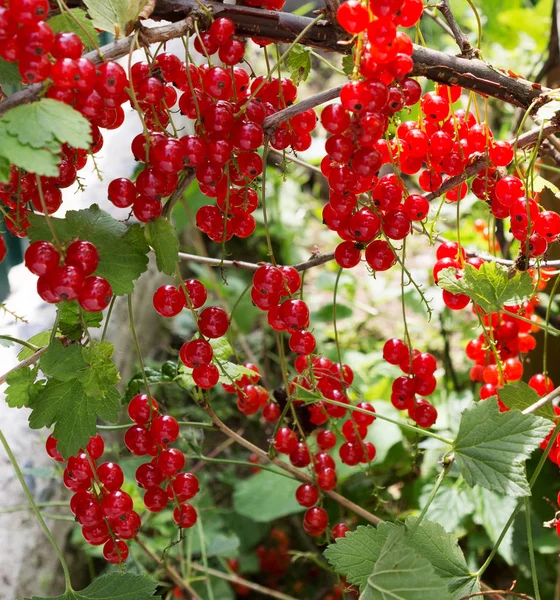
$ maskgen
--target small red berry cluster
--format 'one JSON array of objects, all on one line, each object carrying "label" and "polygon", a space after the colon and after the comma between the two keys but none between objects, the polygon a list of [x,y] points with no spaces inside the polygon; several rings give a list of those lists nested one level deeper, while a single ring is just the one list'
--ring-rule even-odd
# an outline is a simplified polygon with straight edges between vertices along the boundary
[{"label": "small red berry cluster", "polygon": [[[64,485],[74,493],[70,502],[70,508],[82,528],[82,534],[87,543],[96,546],[103,545],[103,555],[108,562],[117,564],[126,561],[129,551],[126,541],[135,538],[140,531],[141,521],[140,517],[133,509],[133,501],[130,495],[121,489],[124,482],[124,476],[121,467],[113,462],[97,463],[104,451],[104,440],[98,434],[88,442],[85,450],[69,458],[63,476]],[[57,462],[65,462],[57,448],[57,441],[51,434],[46,443],[47,454]]]},{"label": "small red berry cluster", "polygon": [[435,391],[437,383],[434,375],[437,365],[435,357],[429,352],[420,353],[417,349],[411,349],[404,340],[393,338],[386,341],[383,348],[383,357],[390,364],[399,366],[405,375],[396,378],[392,384],[391,402],[397,410],[407,410],[409,417],[421,427],[429,428],[436,422],[438,413],[435,407],[427,400],[423,398],[417,398],[416,394],[423,396],[429,396]]},{"label": "small red berry cluster", "polygon": [[46,241],[37,241],[30,244],[25,253],[24,260],[26,266],[31,273],[38,276],[37,285],[37,291],[39,295],[45,302],[52,303],[76,300],[84,310],[91,312],[101,311],[107,307],[112,297],[112,287],[105,278],[92,274],[98,269],[99,257],[95,244],[80,239],[72,242],[65,248],[63,261],[61,265],[61,255],[54,245]]},{"label": "small red berry cluster", "polygon": [[244,363],[242,367],[254,372],[254,375],[248,374],[244,374],[231,383],[223,383],[222,386],[227,393],[233,394],[237,394],[237,408],[244,414],[249,416],[257,413],[262,407],[262,415],[266,422],[275,422],[280,416],[281,412],[277,404],[273,402],[269,402],[269,396],[267,391],[262,385],[257,385],[261,377],[260,369],[252,363]]},{"label": "small red berry cluster", "polygon": [[144,394],[138,394],[132,398],[128,406],[128,414],[135,424],[126,431],[124,441],[130,452],[136,456],[153,456],[152,460],[139,466],[136,472],[136,479],[139,486],[145,490],[144,501],[146,508],[152,512],[159,512],[165,509],[170,501],[175,504],[173,515],[176,524],[182,528],[192,527],[197,521],[197,510],[187,502],[195,496],[199,489],[198,479],[194,474],[182,471],[185,465],[185,456],[179,449],[167,447],[176,440],[179,434],[179,424],[174,417],[160,414],[157,400]]}]

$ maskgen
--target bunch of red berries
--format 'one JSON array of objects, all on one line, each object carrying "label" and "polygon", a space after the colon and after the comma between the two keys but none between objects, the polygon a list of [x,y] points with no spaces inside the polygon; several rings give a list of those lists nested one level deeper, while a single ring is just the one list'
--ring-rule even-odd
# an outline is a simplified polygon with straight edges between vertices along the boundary
[{"label": "bunch of red berries", "polygon": [[262,385],[257,385],[261,377],[260,369],[252,363],[244,363],[242,366],[255,374],[244,374],[231,383],[223,383],[222,386],[227,393],[233,394],[237,394],[237,408],[244,414],[249,416],[257,413],[262,407],[262,415],[266,422],[275,422],[280,417],[280,410],[277,404],[273,402],[269,402],[269,396],[267,391]]},{"label": "bunch of red berries", "polygon": [[25,265],[31,272],[39,277],[37,281],[37,292],[44,301],[49,303],[76,300],[84,310],[91,312],[101,311],[108,306],[112,296],[112,290],[108,281],[104,277],[93,275],[99,265],[99,257],[96,247],[92,243],[82,240],[76,240],[68,245],[64,252],[63,265],[59,251],[48,241],[37,241],[30,244],[25,253]]},{"label": "bunch of red berries", "polygon": [[[129,553],[128,544],[124,541],[136,537],[140,530],[141,522],[140,516],[133,510],[132,497],[121,489],[124,482],[123,470],[115,462],[96,463],[102,456],[104,449],[104,441],[98,434],[88,442],[85,450],[69,458],[63,476],[64,485],[74,493],[70,502],[70,508],[81,526],[84,539],[93,546],[103,545],[103,555],[108,562],[118,564],[126,561]],[[57,441],[51,434],[46,443],[46,450],[49,456],[58,462],[65,462],[57,447]]]},{"label": "bunch of red berries", "polygon": [[144,503],[147,509],[153,512],[159,512],[165,509],[170,501],[175,504],[173,515],[176,524],[182,528],[192,527],[196,523],[197,517],[196,509],[187,502],[197,494],[199,487],[198,480],[194,474],[182,471],[185,465],[185,456],[179,449],[167,447],[176,440],[179,434],[179,424],[174,417],[160,414],[157,400],[144,394],[138,394],[131,399],[128,408],[129,416],[135,424],[126,431],[124,439],[126,447],[136,456],[153,456],[152,460],[139,466],[136,472],[136,479],[139,486],[146,490],[144,497]]}]

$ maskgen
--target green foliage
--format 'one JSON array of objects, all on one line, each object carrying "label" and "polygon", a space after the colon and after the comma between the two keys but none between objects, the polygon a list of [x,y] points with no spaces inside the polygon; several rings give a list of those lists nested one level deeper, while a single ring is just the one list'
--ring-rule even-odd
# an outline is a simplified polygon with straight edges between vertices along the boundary
[{"label": "green foliage", "polygon": [[59,32],[72,32],[79,36],[87,50],[93,50],[94,46],[92,40],[97,40],[98,34],[95,29],[91,20],[87,18],[87,14],[82,8],[72,8],[68,10],[69,14],[65,12],[50,18],[47,22],[55,34]]},{"label": "green foliage", "polygon": [[88,13],[91,18],[95,28],[112,34],[118,39],[127,35],[130,24],[136,21],[138,16],[146,2],[145,0],[85,0],[84,4],[86,5]]},{"label": "green foliage", "polygon": [[[474,510],[474,504],[472,496],[472,490],[464,485],[464,479],[454,480],[448,476],[444,481],[426,513],[426,518],[441,525],[446,531],[451,533],[457,530],[467,518],[471,516]],[[433,482],[429,481],[422,489],[419,500],[420,509],[424,507],[433,488]]]},{"label": "green foliage", "polygon": [[17,63],[5,61],[5,60],[0,58],[0,86],[2,87],[6,85],[12,86],[16,86],[21,87],[21,76],[18,69]]},{"label": "green foliage", "polygon": [[[66,244],[77,238],[92,242],[96,246],[99,256],[99,265],[95,274],[103,277],[110,282],[114,294],[119,295],[131,293],[134,288],[133,282],[147,269],[149,247],[144,237],[142,228],[138,225],[128,227],[103,211],[95,204],[89,208],[77,211],[67,211],[65,218],[50,218],[50,222],[60,242]],[[30,241],[43,240],[54,241],[49,227],[44,217],[37,215],[30,215],[31,226],[29,230]]]},{"label": "green foliage", "polygon": [[146,224],[145,233],[147,241],[155,251],[157,266],[160,271],[169,275],[174,275],[179,258],[178,254],[179,248],[179,242],[175,228],[170,221],[164,218],[160,218]]},{"label": "green foliage", "polygon": [[295,490],[301,485],[299,481],[289,479],[268,471],[263,471],[241,481],[236,485],[233,497],[234,507],[237,513],[258,522],[269,522],[284,516],[300,512],[304,509],[297,502],[295,498]]},{"label": "green foliage", "polygon": [[484,262],[479,270],[468,264],[464,264],[464,276],[460,279],[456,279],[456,269],[443,269],[439,275],[439,286],[444,289],[455,294],[465,294],[486,313],[498,312],[503,309],[503,305],[513,305],[521,303],[532,295],[534,288],[531,277],[528,272],[516,272],[514,276],[510,278],[508,268],[495,262]]},{"label": "green foliage", "polygon": [[0,155],[0,182],[9,182],[11,172],[10,167],[10,161],[4,157]]},{"label": "green foliage", "polygon": [[410,548],[405,541],[405,530],[397,527],[388,537],[381,551],[373,571],[368,579],[366,587],[360,600],[425,600],[429,598],[433,600],[451,600],[452,596],[448,590],[446,584],[434,571],[433,567],[427,559]]},{"label": "green foliage", "polygon": [[25,600],[142,600],[148,600],[153,599],[156,589],[156,582],[149,577],[127,573],[120,574],[114,573],[99,577],[83,590],[79,591],[70,590],[61,596],[51,599],[47,598],[33,597]]},{"label": "green foliage", "polygon": [[93,342],[86,348],[76,344],[64,346],[60,340],[55,340],[41,358],[40,367],[44,374],[50,377],[44,386],[30,398],[29,404],[32,410],[29,420],[31,428],[50,427],[54,425],[54,435],[58,442],[58,448],[65,458],[78,452],[96,432],[97,417],[114,423],[118,418],[120,396],[114,386],[118,382],[119,377],[112,359],[113,347],[109,342]]},{"label": "green foliage", "polygon": [[350,54],[346,54],[342,59],[342,69],[346,75],[350,76],[353,72],[354,68],[354,53]]},{"label": "green foliage", "polygon": [[[523,410],[529,407],[538,401],[540,397],[537,392],[526,383],[522,381],[512,384],[508,384],[499,390],[499,398],[508,408],[513,409]],[[544,406],[534,413],[538,416],[552,420],[554,420],[556,416],[551,402]]]},{"label": "green foliage", "polygon": [[526,496],[531,494],[524,467],[524,462],[547,434],[551,427],[548,420],[532,415],[524,415],[518,410],[500,413],[496,398],[490,398],[464,411],[462,415],[459,430],[454,446],[456,461],[461,473],[469,486],[480,485],[490,490],[513,496]]},{"label": "green foliage", "polygon": [[286,66],[290,74],[291,79],[295,85],[299,85],[300,82],[307,80],[311,70],[311,56],[310,49],[300,44],[296,44],[289,54],[286,60]]},{"label": "green foliage", "polygon": [[38,367],[26,367],[14,371],[8,375],[6,381],[8,385],[6,392],[6,401],[11,408],[21,408],[28,405],[40,390],[40,384],[35,383],[38,371]]},{"label": "green foliage", "polygon": [[62,144],[66,143],[75,148],[87,149],[91,143],[91,134],[89,122],[77,111],[68,105],[54,100],[45,98],[39,101],[18,106],[5,113],[0,120],[0,155],[15,165],[39,175],[57,176]]},{"label": "green foliage", "polygon": [[103,316],[103,312],[88,312],[81,309],[77,301],[60,303],[57,307],[58,317],[58,329],[63,336],[73,340],[78,340],[81,336],[83,332],[84,324],[88,329],[100,327]]},{"label": "green foliage", "polygon": [[[40,348],[44,346],[48,345],[51,335],[51,330],[46,330],[35,335],[30,338],[28,342]],[[24,346],[19,353],[17,357],[19,361],[23,361],[33,355],[35,351],[30,348]]]}]

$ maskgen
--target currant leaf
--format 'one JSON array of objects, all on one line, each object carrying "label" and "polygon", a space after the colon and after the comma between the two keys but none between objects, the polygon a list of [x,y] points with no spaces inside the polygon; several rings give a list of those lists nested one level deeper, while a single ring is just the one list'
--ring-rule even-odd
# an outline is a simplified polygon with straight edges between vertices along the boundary
[{"label": "currant leaf", "polygon": [[[425,518],[438,523],[448,532],[453,532],[463,524],[464,520],[472,514],[474,510],[473,492],[462,481],[458,482],[457,480],[446,477],[434,499],[427,510]],[[419,499],[419,507],[422,509],[426,504],[433,489],[433,483],[425,483],[422,489]]]},{"label": "currant leaf", "polygon": [[114,390],[114,386],[119,382],[120,376],[112,359],[114,348],[113,344],[106,341],[100,342],[92,342],[84,351],[89,367],[85,375],[81,377],[83,385],[90,395],[94,396],[98,395],[103,396],[112,390]]},{"label": "currant leaf", "polygon": [[81,309],[76,301],[64,302],[57,306],[58,318],[58,329],[63,336],[75,341],[80,338],[83,332],[84,322],[88,329],[100,327],[104,315],[100,312],[88,312]]},{"label": "currant leaf", "polygon": [[5,61],[4,59],[0,58],[0,87],[4,88],[4,86],[17,87],[18,89],[22,87],[21,80],[21,76],[17,67],[17,63]]},{"label": "currant leaf", "polygon": [[34,148],[26,144],[21,143],[17,136],[12,135],[8,132],[6,123],[0,120],[0,156],[7,160],[12,164],[16,166],[39,175],[54,177],[58,176],[58,165],[62,158],[59,154],[43,148]]},{"label": "currant leaf", "polygon": [[157,267],[160,271],[169,275],[174,275],[179,258],[178,254],[179,248],[179,242],[175,228],[169,220],[163,218],[159,218],[146,224],[145,231],[146,239],[155,251]]},{"label": "currant leaf", "polygon": [[525,471],[524,462],[550,431],[551,425],[548,420],[530,414],[524,415],[518,410],[500,413],[495,397],[480,402],[462,413],[459,429],[454,446],[456,461],[461,473],[470,487],[477,484],[490,490],[506,495],[518,497],[531,494]]},{"label": "currant leaf", "polygon": [[345,537],[338,538],[335,543],[329,545],[324,552],[324,555],[337,573],[346,577],[349,582],[360,587],[360,591],[366,587],[368,578],[371,574],[388,537],[395,530],[395,524],[384,522],[375,527],[371,526],[358,526],[355,531],[348,532]]},{"label": "currant leaf", "polygon": [[[128,227],[114,219],[95,204],[87,209],[67,212],[65,218],[50,217],[50,223],[61,243],[65,244],[77,238],[89,241],[95,245],[99,255],[99,264],[95,274],[105,278],[110,283],[114,294],[119,295],[131,293],[134,288],[133,282],[147,269],[149,247],[144,237],[142,227],[138,225]],[[53,241],[52,233],[43,216],[30,214],[30,223],[29,236],[31,241],[44,240]]]},{"label": "currant leaf", "polygon": [[534,288],[531,276],[526,272],[518,272],[510,278],[508,268],[495,262],[484,262],[479,269],[469,264],[464,264],[463,275],[461,279],[456,279],[456,270],[451,268],[442,270],[438,275],[438,286],[454,294],[465,294],[486,313],[497,312],[503,310],[504,305],[513,305],[521,303],[532,295]]},{"label": "currant leaf", "polygon": [[446,532],[440,524],[424,519],[411,536],[410,531],[417,521],[417,517],[409,517],[406,521],[407,530],[406,543],[420,555],[429,561],[435,572],[446,584],[453,597],[457,600],[466,595],[478,592],[480,587],[477,575],[471,574],[462,551],[455,536]]},{"label": "currant leaf", "polygon": [[[39,348],[43,347],[48,345],[51,335],[51,330],[46,330],[35,335],[29,338],[28,342]],[[27,347],[23,347],[20,351],[17,357],[19,361],[23,361],[33,355],[35,351],[32,349]]]},{"label": "currant leaf", "polygon": [[79,591],[70,590],[61,596],[54,598],[35,597],[22,599],[23,600],[105,600],[109,599],[114,600],[150,600],[154,598],[157,585],[153,578],[127,573],[122,574],[114,573],[99,577],[83,590]]},{"label": "currant leaf", "polygon": [[5,183],[9,181],[11,173],[10,164],[9,160],[1,155],[0,157],[0,182]]},{"label": "currant leaf", "polygon": [[87,18],[87,12],[80,8],[73,8],[68,11],[50,18],[47,22],[55,34],[59,32],[72,32],[79,36],[87,50],[93,50],[94,46],[93,41],[97,40],[98,34],[95,29],[91,20]]},{"label": "currant leaf", "polygon": [[147,0],[85,0],[85,4],[92,20],[94,28],[113,34],[116,39],[126,36],[128,32],[129,25],[137,20],[138,16]]},{"label": "currant leaf", "polygon": [[290,73],[290,78],[295,85],[299,85],[300,82],[307,80],[311,70],[311,56],[310,49],[297,43],[289,54],[286,60],[286,64],[287,68]]},{"label": "currant leaf", "polygon": [[40,363],[41,369],[46,376],[52,377],[61,381],[69,381],[86,375],[88,370],[88,364],[85,359],[85,350],[82,346],[75,344],[64,346],[60,340],[54,340],[49,346],[46,352],[41,356]]},{"label": "currant leaf", "polygon": [[346,55],[342,57],[342,69],[346,75],[352,75],[354,68],[354,53]]},{"label": "currant leaf", "polygon": [[84,116],[67,104],[46,98],[39,101],[18,106],[8,111],[3,115],[2,120],[9,135],[16,136],[21,144],[28,145],[35,149],[46,148],[54,152],[59,152],[61,144],[66,143],[75,148],[88,149],[91,144],[91,126]]},{"label": "currant leaf", "polygon": [[449,592],[443,579],[437,575],[429,561],[424,557],[410,548],[405,541],[405,528],[396,528],[391,532],[381,550],[379,557],[372,572],[369,577],[364,591],[360,597],[361,600],[424,600],[428,597],[432,600],[450,600],[454,597]]},{"label": "currant leaf", "polygon": [[[540,399],[538,393],[525,382],[520,382],[513,384],[508,384],[499,390],[499,398],[508,408],[513,409],[524,410],[532,405]],[[534,414],[547,419],[554,420],[557,416],[550,403],[537,410]]]},{"label": "currant leaf", "polygon": [[28,405],[41,389],[41,383],[35,383],[38,372],[38,367],[26,367],[14,371],[7,376],[6,381],[8,386],[5,392],[6,396],[6,401],[9,407],[14,408],[21,408]]}]

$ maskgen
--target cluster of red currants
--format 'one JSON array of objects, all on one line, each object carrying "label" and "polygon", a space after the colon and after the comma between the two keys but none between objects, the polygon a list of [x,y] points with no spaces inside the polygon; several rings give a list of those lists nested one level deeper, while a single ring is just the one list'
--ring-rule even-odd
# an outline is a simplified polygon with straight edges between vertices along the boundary
[{"label": "cluster of red currants", "polygon": [[[96,546],[103,545],[103,555],[108,562],[117,564],[126,561],[129,551],[126,540],[133,539],[140,532],[141,518],[133,509],[133,501],[130,495],[121,489],[124,482],[123,471],[117,463],[107,462],[97,465],[96,461],[100,459],[104,451],[104,441],[98,434],[88,442],[85,450],[69,458],[63,476],[64,485],[74,493],[70,502],[70,508],[81,526],[84,539],[90,544]],[[57,441],[52,435],[46,440],[46,453],[57,462],[65,462],[57,447]]]},{"label": "cluster of red currants", "polygon": [[264,420],[268,422],[273,422],[277,421],[281,413],[279,406],[275,402],[269,401],[269,396],[267,391],[262,385],[257,385],[261,377],[260,369],[252,363],[244,363],[243,367],[248,370],[254,372],[254,374],[244,374],[232,382],[221,384],[225,392],[232,394],[237,394],[237,406],[240,411],[247,416],[255,414],[261,409]]},{"label": "cluster of red currants", "polygon": [[37,241],[30,244],[25,253],[24,260],[26,266],[31,273],[38,276],[37,285],[37,291],[39,295],[45,302],[52,303],[76,300],[85,311],[92,312],[101,311],[107,307],[112,297],[112,291],[111,286],[105,278],[93,274],[97,269],[99,262],[99,256],[96,248],[92,243],[82,240],[77,240],[70,243],[65,250],[63,260],[61,265],[61,254],[54,245],[46,241]]},{"label": "cluster of red currants", "polygon": [[179,449],[167,447],[176,440],[179,434],[179,424],[174,417],[160,414],[157,400],[144,394],[138,394],[132,398],[128,406],[128,414],[135,424],[126,431],[124,441],[130,452],[136,456],[153,456],[152,460],[139,466],[136,472],[136,479],[139,486],[146,490],[144,497],[144,503],[147,509],[153,512],[159,512],[165,509],[170,501],[175,504],[173,515],[176,524],[182,528],[192,527],[197,521],[197,510],[187,502],[195,496],[199,489],[198,479],[194,474],[182,471],[185,465],[185,456]]},{"label": "cluster of red currants", "polygon": [[393,406],[399,410],[407,410],[409,417],[417,423],[420,427],[429,428],[436,422],[438,413],[435,407],[427,400],[423,398],[417,398],[416,394],[423,396],[429,396],[435,391],[437,384],[434,374],[438,366],[435,357],[429,352],[420,353],[417,349],[411,349],[404,340],[391,338],[383,346],[383,357],[390,364],[398,366],[406,374],[393,380],[391,399]]}]

